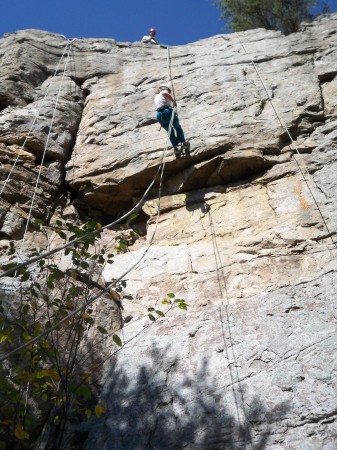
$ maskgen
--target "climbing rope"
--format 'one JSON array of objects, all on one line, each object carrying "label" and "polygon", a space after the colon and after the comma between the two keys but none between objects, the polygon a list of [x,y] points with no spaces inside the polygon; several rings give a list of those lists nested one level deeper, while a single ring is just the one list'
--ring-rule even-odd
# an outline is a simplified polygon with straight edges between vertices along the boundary
[{"label": "climbing rope", "polygon": [[[17,260],[20,260],[22,255],[26,236],[28,228],[30,223],[32,212],[33,207],[40,178],[45,157],[53,124],[56,110],[66,70],[70,52],[73,40],[71,41],[67,40],[65,48],[52,78],[48,86],[45,94],[42,101],[45,100],[49,92],[52,82],[55,78],[61,63],[67,50],[68,51],[64,67],[61,81],[58,92],[48,133],[43,153],[42,159],[40,164],[37,178],[32,198],[28,215],[26,220],[26,224],[22,239],[20,249],[16,250]],[[11,174],[27,141],[28,137],[32,131],[39,114],[39,110],[33,121],[28,134],[22,146],[14,164],[7,178],[6,183],[10,178]],[[13,280],[11,290],[14,295],[14,279]],[[17,269],[14,273],[14,278],[15,278],[17,274]],[[0,196],[6,184],[5,183],[2,190]]]},{"label": "climbing rope", "polygon": [[[140,205],[142,200],[153,185],[154,184],[158,174],[160,174],[160,178],[158,190],[158,204],[156,222],[152,235],[146,248],[142,254],[135,263],[130,266],[119,278],[115,280],[97,294],[90,298],[82,305],[70,313],[58,322],[34,338],[31,339],[0,358],[0,362],[2,362],[15,354],[31,345],[58,328],[65,322],[86,309],[89,306],[126,277],[131,271],[137,267],[144,258],[152,245],[158,226],[160,215],[160,204],[162,188],[162,183],[165,165],[165,158],[169,142],[169,138],[173,125],[174,113],[172,113],[165,145],[160,164],[154,178],[147,189],[140,202],[135,206]],[[61,247],[63,249],[79,241],[85,237],[83,236]],[[28,265],[26,261],[9,270],[11,273],[24,265]],[[85,234],[87,237],[102,231],[103,226],[102,229]],[[40,257],[32,258],[36,261],[42,258],[40,254]],[[124,217],[128,217],[132,212],[128,212]],[[53,252],[47,252],[49,256],[55,252],[56,248]],[[0,277],[9,273],[9,271],[4,272]],[[116,223],[122,220],[121,218],[114,222]],[[33,262],[30,259],[30,264]],[[103,227],[107,228],[108,226]]]},{"label": "climbing rope", "polygon": [[16,166],[21,155],[31,134],[35,124],[38,118],[44,101],[48,95],[51,86],[53,81],[57,74],[62,61],[67,50],[68,46],[70,46],[72,41],[67,40],[64,50],[56,68],[52,77],[49,82],[44,96],[41,101],[41,105],[38,109],[35,115],[28,132],[21,147],[20,148],[18,154],[8,175],[1,189],[0,194],[0,198],[7,184],[11,177],[13,171]]},{"label": "climbing rope", "polygon": [[[299,157],[300,155],[299,149],[288,128],[284,123],[279,114],[264,82],[254,61],[250,57],[238,33],[235,33],[245,53],[249,58],[252,65],[261,83],[269,101],[276,116],[282,128],[289,138]],[[303,180],[306,185],[308,190],[311,195],[321,217],[323,223],[333,244],[337,248],[337,242],[333,238],[333,234],[330,230],[326,220],[324,216],[313,192],[309,184],[299,163],[294,156],[294,160],[302,176]],[[305,171],[309,176],[309,172],[304,162]]]},{"label": "climbing rope", "polygon": [[[162,156],[161,163],[156,174],[156,177],[150,185],[153,185],[158,173],[160,173],[160,179],[158,193],[158,207],[156,223],[155,227],[149,242],[145,250],[135,263],[130,266],[119,278],[115,280],[97,294],[90,298],[82,305],[70,313],[58,322],[34,338],[26,342],[0,358],[0,363],[22,350],[26,348],[50,333],[55,330],[65,322],[74,316],[83,311],[94,302],[100,298],[105,292],[107,292],[126,277],[132,270],[138,266],[148,252],[153,242],[158,226],[160,215],[160,201],[162,186],[162,182],[165,165],[165,157],[168,146],[169,138],[169,133],[166,139],[166,144]],[[173,113],[172,115],[170,125],[172,128],[173,118]],[[70,243],[73,244],[75,240]]]},{"label": "climbing rope", "polygon": [[38,174],[33,194],[31,202],[28,216],[23,236],[22,241],[20,252],[22,252],[27,232],[29,226],[36,194],[38,187],[45,158],[53,126],[61,92],[63,85],[64,79],[66,72],[70,54],[72,43],[75,39],[74,39],[69,42],[68,51],[63,71],[61,80],[57,94],[54,107],[50,124],[44,148],[42,157],[41,162],[39,166]]},{"label": "climbing rope", "polygon": [[0,274],[0,278],[10,275],[17,270],[28,266],[42,259],[44,259],[69,247],[89,237],[94,236],[101,233],[103,230],[111,228],[115,225],[122,222],[126,219],[133,213],[137,212],[141,206],[144,202],[149,192],[153,186],[156,180],[158,175],[161,171],[161,166],[160,164],[154,177],[142,196],[135,206],[118,219],[98,229],[88,232],[81,236],[65,244],[54,249],[41,254],[31,258],[21,263],[17,264],[9,269],[5,271]]},{"label": "climbing rope", "polygon": [[173,96],[175,99],[175,95],[174,86],[172,82],[171,62],[170,51],[170,49],[168,45],[167,47],[167,83],[170,84]]},{"label": "climbing rope", "polygon": [[[161,162],[155,175],[153,179],[145,191],[141,198],[134,207],[118,219],[106,225],[99,229],[91,231],[65,244],[54,249],[31,258],[25,261],[21,262],[10,268],[0,274],[0,278],[3,277],[8,276],[20,269],[28,266],[42,259],[46,258],[67,248],[91,236],[97,235],[103,231],[103,230],[108,229],[128,218],[132,213],[137,212],[145,200],[149,192],[153,186],[161,170],[161,166],[163,163],[163,158],[165,157],[169,140],[169,136],[171,132],[174,115],[172,113],[171,120],[169,126],[167,142],[163,156]],[[168,70],[168,74],[170,78],[170,82],[173,91],[174,89],[171,76],[171,72],[172,71]],[[168,65],[170,68],[170,60],[169,47],[168,49],[167,56]]]},{"label": "climbing rope", "polygon": [[[228,367],[231,383],[231,387],[233,395],[238,422],[239,424],[241,422],[239,402],[244,406],[244,397],[241,387],[236,355],[234,349],[234,342],[231,329],[229,313],[229,298],[226,277],[224,273],[224,266],[222,262],[221,255],[218,245],[214,224],[211,213],[211,207],[205,202],[205,210],[208,215],[210,226],[215,263],[216,273],[218,283],[221,297],[221,303],[218,308],[219,312],[219,318],[221,326],[221,330],[224,347],[226,354],[226,358],[228,362]],[[243,416],[243,422],[250,423],[243,408],[242,414]],[[230,358],[229,348],[226,342],[226,334],[230,342],[229,346],[231,351],[232,357]],[[249,443],[251,448],[253,448],[252,443],[251,436],[249,436]],[[234,365],[236,380],[234,378],[232,364]],[[238,393],[235,387],[235,381],[238,385]],[[225,321],[227,324],[227,334],[224,325]],[[223,313],[225,310],[225,316]]]}]

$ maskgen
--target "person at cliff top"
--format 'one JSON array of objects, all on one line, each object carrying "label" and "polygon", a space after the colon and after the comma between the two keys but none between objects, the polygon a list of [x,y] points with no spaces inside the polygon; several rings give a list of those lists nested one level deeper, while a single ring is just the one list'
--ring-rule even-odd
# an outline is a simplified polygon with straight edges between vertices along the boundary
[{"label": "person at cliff top", "polygon": [[[174,149],[175,154],[178,155],[184,150],[188,151],[190,146],[189,142],[185,140],[184,132],[181,126],[176,112],[173,108],[176,104],[175,98],[171,95],[171,91],[168,86],[164,84],[158,87],[157,93],[154,99],[155,108],[157,112],[156,117],[157,120],[165,130],[169,132],[170,124],[172,115],[173,113],[173,117],[171,129],[169,137],[172,145]],[[180,149],[177,147],[180,143]]]},{"label": "person at cliff top", "polygon": [[143,37],[141,42],[146,43],[157,44],[158,46],[158,42],[155,36],[156,32],[157,31],[153,28],[151,28],[149,32],[149,36],[145,36]]}]

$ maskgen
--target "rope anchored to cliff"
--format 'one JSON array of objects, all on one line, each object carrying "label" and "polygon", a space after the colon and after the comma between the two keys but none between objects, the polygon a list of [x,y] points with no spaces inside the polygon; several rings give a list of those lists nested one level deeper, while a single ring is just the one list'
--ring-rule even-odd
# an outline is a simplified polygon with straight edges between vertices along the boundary
[{"label": "rope anchored to cliff", "polygon": [[73,41],[67,40],[64,50],[56,68],[52,77],[49,83],[46,91],[44,96],[41,101],[41,105],[37,112],[34,116],[34,118],[24,140],[24,141],[19,150],[18,154],[8,175],[1,189],[0,193],[0,197],[1,197],[6,186],[9,181],[23,151],[27,143],[27,142],[31,135],[34,127],[39,117],[42,106],[49,93],[50,88],[54,80],[57,75],[62,61],[67,50],[69,55],[68,47],[70,47]]},{"label": "rope anchored to cliff", "polygon": [[101,297],[104,293],[109,291],[125,278],[132,270],[136,268],[145,257],[153,243],[160,217],[160,204],[162,188],[162,184],[165,166],[165,158],[169,142],[169,136],[173,125],[174,115],[172,115],[169,126],[169,133],[166,138],[165,146],[162,155],[161,162],[156,173],[154,178],[142,197],[135,207],[121,218],[106,226],[88,233],[68,243],[63,246],[19,264],[1,274],[0,278],[15,272],[16,273],[18,269],[29,265],[66,248],[73,245],[87,237],[91,236],[98,233],[112,225],[122,221],[123,218],[126,218],[141,205],[144,200],[146,195],[154,184],[159,173],[160,177],[158,191],[158,204],[157,209],[156,222],[154,230],[146,248],[140,257],[117,279],[104,288],[97,294],[90,298],[82,305],[74,310],[62,319],[52,326],[13,350],[0,358],[0,363],[24,349],[28,347],[60,327],[64,323],[76,315],[84,311],[92,304]]},{"label": "rope anchored to cliff", "polygon": [[[158,205],[156,223],[154,231],[146,248],[142,254],[134,264],[117,279],[103,289],[96,295],[88,299],[86,303],[73,311],[54,325],[49,328],[34,338],[26,342],[0,358],[0,362],[4,361],[15,354],[31,345],[58,328],[65,322],[74,316],[82,312],[98,299],[106,292],[107,292],[124,279],[134,268],[138,266],[148,252],[153,242],[158,226],[160,215],[160,202],[163,176],[165,165],[165,156],[168,145],[168,137],[167,137],[165,146],[162,157],[162,161],[159,167],[155,177],[150,186],[154,184],[158,174],[160,174],[160,179],[158,193]],[[25,265],[31,264],[33,260],[31,260],[10,269],[10,273]],[[84,236],[75,240],[62,247],[62,249],[74,244],[75,241],[83,240]],[[101,231],[102,229],[87,234],[87,237]],[[42,258],[42,254],[38,257],[32,259],[37,261]],[[4,272],[0,277],[5,276]],[[148,192],[149,188],[145,191]],[[127,216],[131,213],[129,212]]]},{"label": "rope anchored to cliff", "polygon": [[[274,112],[282,128],[289,138],[298,156],[300,156],[300,151],[288,128],[283,121],[280,116],[269,93],[267,88],[264,82],[254,61],[249,57],[252,65],[261,83]],[[334,233],[330,230],[326,220],[322,211],[310,186],[308,181],[305,176],[304,172],[301,167],[298,160],[294,156],[293,158],[302,176],[302,178],[316,206],[321,218],[324,225],[330,238],[332,243],[337,250],[337,242],[333,238]],[[249,55],[238,33],[235,33],[246,55],[250,56]],[[309,175],[307,167],[305,165],[305,172]]]}]

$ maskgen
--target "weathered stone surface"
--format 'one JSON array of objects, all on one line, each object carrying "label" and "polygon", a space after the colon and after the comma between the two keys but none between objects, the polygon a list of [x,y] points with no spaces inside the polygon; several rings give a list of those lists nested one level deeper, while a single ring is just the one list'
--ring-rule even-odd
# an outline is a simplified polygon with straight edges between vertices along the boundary
[{"label": "weathered stone surface", "polygon": [[[0,70],[3,93],[6,98],[0,100],[2,104],[0,115],[0,140],[1,180],[2,198],[11,203],[15,202],[24,213],[31,209],[31,201],[35,196],[35,203],[32,213],[33,217],[46,219],[50,217],[56,197],[63,187],[64,167],[58,161],[66,162],[72,149],[82,112],[83,92],[67,74],[67,65],[65,55],[62,59],[63,48],[65,49],[64,39],[47,34],[50,39],[48,44],[41,45],[41,31],[19,33],[20,37],[13,40],[13,34],[7,39],[2,39],[1,51],[2,57]],[[7,235],[12,235],[6,227],[1,231]],[[56,41],[59,45],[58,52],[54,46]],[[24,96],[21,91],[26,91]]]},{"label": "weathered stone surface", "polygon": [[[176,160],[170,148],[165,156],[165,166],[158,219],[158,179],[137,219],[146,234],[130,239],[130,250],[115,255],[113,265],[107,265],[102,275],[108,283],[126,273],[126,292],[134,300],[123,300],[125,324],[122,337],[126,344],[111,364],[107,362],[104,395],[110,410],[107,416],[84,424],[79,431],[89,433],[85,448],[118,449],[242,449],[247,448],[331,450],[337,446],[336,419],[336,313],[337,191],[336,48],[337,14],[321,18],[298,33],[285,37],[281,33],[263,30],[219,36],[171,49],[171,70],[182,126],[191,143],[191,154]],[[6,36],[0,42],[1,67],[0,168],[2,183],[17,157],[17,163],[3,192],[0,214],[0,266],[5,269],[10,261],[6,254],[9,238],[20,242],[40,164],[42,169],[32,216],[45,218],[52,228],[28,232],[24,248],[25,255],[44,248],[55,248],[61,243],[53,230],[59,218],[79,224],[86,213],[104,222],[124,213],[141,197],[159,169],[167,134],[157,129],[152,102],[156,86],[167,78],[167,52],[162,48],[107,40],[81,39],[72,42],[69,65],[63,78],[61,65],[52,84],[48,87],[66,46],[63,37],[29,29]],[[97,307],[104,328],[116,327],[116,309],[106,297]],[[170,291],[189,302],[187,313],[160,303]],[[114,254],[119,227],[103,232],[100,245]],[[166,317],[148,325],[148,306],[166,310]],[[41,160],[57,96],[59,100],[43,165]],[[70,258],[60,254],[56,261],[61,269],[69,268]],[[21,147],[35,116],[36,121],[25,147]],[[290,146],[290,138],[280,122],[287,127],[297,146]],[[11,278],[2,282],[2,291],[13,285]],[[123,230],[125,237],[133,230]]]},{"label": "weathered stone surface", "polygon": [[[171,50],[173,80],[179,99],[179,112],[185,131],[192,141],[192,157],[173,164],[170,151],[166,167],[166,185],[171,192],[189,190],[198,184],[202,186],[228,182],[263,170],[289,157],[286,136],[267,99],[267,95],[250,62],[254,60],[258,65],[265,85],[283,121],[291,130],[295,137],[311,132],[330,115],[330,107],[323,111],[320,80],[333,75],[323,63],[325,57],[331,57],[332,34],[321,40],[321,32],[327,24],[323,21],[320,29],[311,27],[306,32],[284,37],[280,33],[260,31],[239,36],[219,36],[212,39],[212,54],[208,50],[208,40]],[[107,52],[105,67],[109,66],[111,57],[119,60],[120,68],[113,73],[88,80],[82,85],[89,91],[74,154],[68,165],[67,179],[75,189],[86,185],[85,199],[90,203],[98,206],[111,214],[117,214],[119,207],[125,207],[126,200],[139,195],[149,183],[160,160],[166,137],[156,132],[158,126],[153,122],[152,99],[157,83],[164,77],[163,70],[167,55],[162,49],[132,45],[113,55]],[[177,164],[180,173],[175,177]],[[319,62],[315,68],[316,53]],[[111,209],[111,197],[115,203]],[[76,151],[77,145],[82,151]]]},{"label": "weathered stone surface", "polygon": [[[334,448],[336,441],[336,373],[335,366],[336,342],[334,338],[336,331],[336,303],[334,299],[336,273],[329,272],[307,283],[299,283],[256,296],[230,306],[225,298],[223,303],[194,312],[168,314],[167,318],[145,330],[128,345],[111,369],[105,389],[105,397],[112,415],[97,425],[88,443],[87,449],[98,439],[101,448],[145,448],[178,449],[183,447],[190,449],[220,449],[266,448],[271,449]],[[134,323],[123,328],[126,342],[139,331],[139,324]],[[125,364],[126,359],[131,360],[136,350],[143,355],[139,364]]]}]

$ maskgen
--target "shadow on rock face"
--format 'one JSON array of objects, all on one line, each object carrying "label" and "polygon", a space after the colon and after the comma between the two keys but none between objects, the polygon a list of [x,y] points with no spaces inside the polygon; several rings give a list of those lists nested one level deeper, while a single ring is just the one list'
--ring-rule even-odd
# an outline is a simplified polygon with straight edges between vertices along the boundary
[{"label": "shadow on rock face", "polygon": [[[177,362],[172,355],[171,349],[159,350],[153,347],[149,364],[144,363],[135,368],[136,360],[128,368],[124,368],[115,363],[108,376],[104,397],[108,407],[108,414],[103,418],[97,419],[83,426],[74,433],[71,448],[113,450],[141,450],[145,449],[162,450],[177,450],[181,449],[206,450],[241,450],[246,449],[260,450],[265,449],[275,421],[281,420],[289,408],[284,403],[269,411],[259,400],[258,396],[249,399],[249,408],[243,400],[244,393],[239,382],[225,390],[218,387],[218,382],[208,375],[210,362],[205,358],[199,370],[193,376],[174,369]],[[84,436],[83,432],[87,433],[86,443],[79,444],[79,438]]]}]

